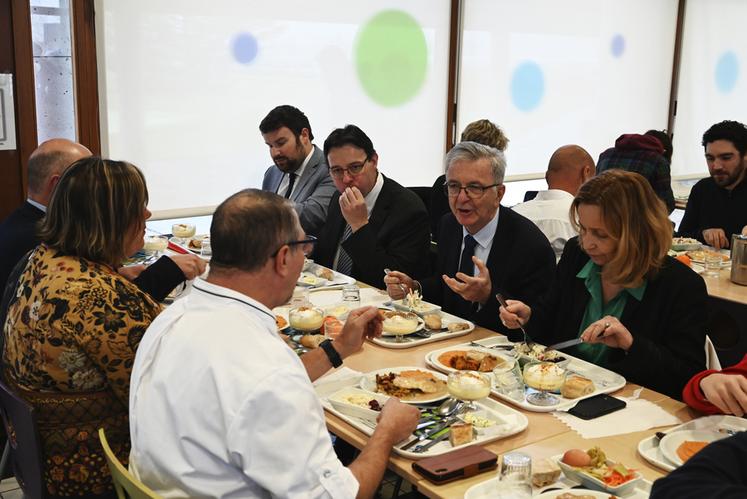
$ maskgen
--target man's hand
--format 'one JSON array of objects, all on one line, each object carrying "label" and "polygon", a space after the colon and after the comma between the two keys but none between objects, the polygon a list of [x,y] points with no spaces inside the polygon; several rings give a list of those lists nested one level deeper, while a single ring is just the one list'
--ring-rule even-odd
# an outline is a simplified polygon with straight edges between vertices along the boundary
[{"label": "man's hand", "polygon": [[455,275],[456,279],[443,275],[442,277],[447,286],[453,291],[458,294],[467,301],[485,304],[489,299],[491,292],[491,281],[489,271],[484,262],[473,255],[472,260],[477,267],[478,271],[478,275],[474,277],[469,276],[461,272],[459,272]]},{"label": "man's hand", "polygon": [[717,249],[725,248],[729,248],[729,242],[723,229],[717,228],[712,228],[710,229],[705,229],[702,234],[704,239],[707,244]]},{"label": "man's hand", "polygon": [[182,272],[187,280],[192,280],[204,273],[206,266],[206,262],[199,257],[193,254],[180,254],[167,256],[175,262]]},{"label": "man's hand", "polygon": [[391,271],[384,277],[384,281],[388,295],[395,300],[403,299],[408,291],[412,290],[414,286],[414,280],[404,273],[397,271]]},{"label": "man's hand", "polygon": [[510,329],[517,329],[521,326],[525,325],[529,320],[531,316],[531,308],[522,302],[517,300],[506,300],[507,307],[500,306],[499,311],[499,315],[504,326]]},{"label": "man's hand", "polygon": [[116,271],[128,280],[131,281],[135,280],[146,267],[146,265],[140,264],[137,265],[133,265],[125,267],[121,267]]},{"label": "man's hand", "polygon": [[742,230],[741,234],[747,236],[747,224]]},{"label": "man's hand", "polygon": [[363,307],[350,312],[343,328],[340,334],[334,341],[334,347],[343,359],[356,352],[361,349],[366,338],[372,338],[380,336],[382,331],[382,319],[376,307]]},{"label": "man's hand", "polygon": [[384,405],[380,414],[377,419],[376,433],[383,432],[389,437],[392,444],[395,444],[409,437],[415,430],[420,417],[420,413],[418,409],[411,405],[400,402],[397,398],[391,397]]},{"label": "man's hand", "polygon": [[346,188],[341,194],[339,198],[339,202],[342,214],[348,224],[354,233],[368,223],[368,214],[364,197],[358,188],[354,186]]},{"label": "man's hand", "polygon": [[740,418],[747,413],[747,378],[740,374],[731,374],[715,373],[703,378],[700,382],[700,387],[707,400],[717,407],[725,414],[732,414]]},{"label": "man's hand", "polygon": [[606,316],[601,319],[590,324],[581,335],[581,339],[586,343],[602,343],[613,348],[620,348],[628,352],[633,343],[633,339],[632,335],[626,327],[614,316]]}]

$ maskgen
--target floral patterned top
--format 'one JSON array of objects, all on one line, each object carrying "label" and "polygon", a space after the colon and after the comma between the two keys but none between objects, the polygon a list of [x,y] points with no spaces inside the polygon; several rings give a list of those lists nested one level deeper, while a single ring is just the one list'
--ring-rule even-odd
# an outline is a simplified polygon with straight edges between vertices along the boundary
[{"label": "floral patterned top", "polygon": [[127,462],[129,449],[128,404],[130,376],[136,349],[146,329],[161,310],[160,305],[106,265],[62,254],[43,244],[33,251],[19,281],[15,296],[10,302],[4,329],[5,344],[3,352],[4,375],[7,382],[36,409],[44,456],[45,476],[48,492],[53,495],[71,496],[104,494],[112,490],[111,480],[97,433],[98,427],[104,427],[110,445],[123,463]]}]

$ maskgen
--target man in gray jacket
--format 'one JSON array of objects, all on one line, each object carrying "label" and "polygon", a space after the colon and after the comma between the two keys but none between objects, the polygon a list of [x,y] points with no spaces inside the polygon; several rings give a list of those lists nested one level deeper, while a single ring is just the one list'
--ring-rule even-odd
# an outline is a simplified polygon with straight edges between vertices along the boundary
[{"label": "man in gray jacket", "polygon": [[308,234],[318,235],[327,218],[327,210],[331,197],[336,191],[333,181],[329,175],[327,162],[322,151],[312,143],[313,137],[309,121],[303,112],[291,105],[282,105],[272,109],[259,125],[261,134],[270,151],[274,164],[266,170],[261,190],[273,192],[293,201],[303,229]]}]

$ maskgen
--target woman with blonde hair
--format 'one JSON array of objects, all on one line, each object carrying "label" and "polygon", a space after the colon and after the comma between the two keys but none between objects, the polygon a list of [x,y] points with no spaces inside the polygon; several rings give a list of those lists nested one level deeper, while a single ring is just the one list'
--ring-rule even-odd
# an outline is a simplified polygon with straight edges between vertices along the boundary
[{"label": "woman with blonde hair", "polygon": [[97,433],[98,428],[104,427],[111,446],[122,462],[126,464],[129,450],[128,404],[130,376],[135,351],[146,329],[162,308],[151,297],[116,272],[122,260],[142,247],[146,219],[150,216],[146,183],[141,171],[129,163],[90,157],[78,161],[68,168],[59,180],[40,230],[41,243],[15,271],[20,271],[15,292],[11,295],[4,328],[3,371],[5,383],[35,408],[41,440],[46,488],[51,497],[103,497],[113,494],[111,479]]},{"label": "woman with blonde hair", "polygon": [[500,309],[501,320],[511,329],[525,323],[533,340],[548,344],[580,337],[584,342],[568,350],[569,353],[622,374],[629,380],[679,399],[689,378],[705,367],[704,345],[707,316],[707,292],[703,279],[685,265],[666,255],[671,245],[672,231],[665,207],[642,175],[611,169],[589,180],[580,189],[571,207],[571,219],[580,235],[567,243],[558,266],[554,283],[535,310],[518,301],[508,300],[508,307]]}]

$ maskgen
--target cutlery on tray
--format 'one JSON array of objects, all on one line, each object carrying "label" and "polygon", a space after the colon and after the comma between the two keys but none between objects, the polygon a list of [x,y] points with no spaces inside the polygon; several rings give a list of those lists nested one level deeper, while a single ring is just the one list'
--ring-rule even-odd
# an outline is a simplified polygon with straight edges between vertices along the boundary
[{"label": "cutlery on tray", "polygon": [[429,429],[419,436],[401,447],[400,450],[407,450],[412,447],[433,435],[443,430],[448,427],[455,422],[459,418],[451,417],[434,427]]},{"label": "cutlery on tray", "polygon": [[448,437],[450,433],[450,429],[446,429],[446,430],[443,434],[439,436],[427,443],[418,445],[414,448],[412,452],[419,453],[425,452],[438,443],[444,440]]}]

